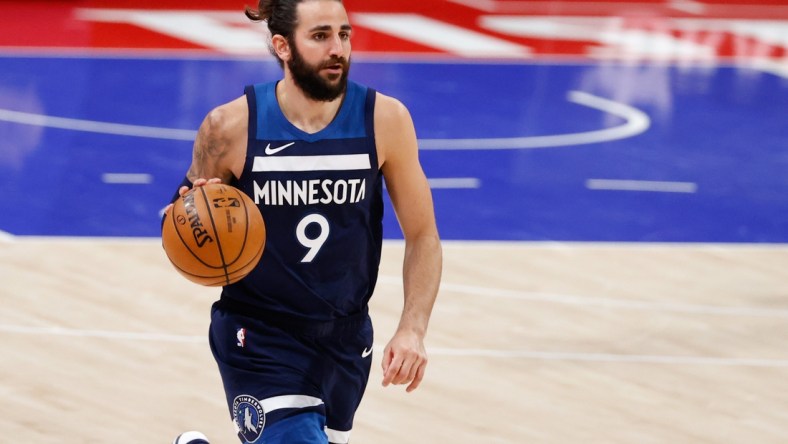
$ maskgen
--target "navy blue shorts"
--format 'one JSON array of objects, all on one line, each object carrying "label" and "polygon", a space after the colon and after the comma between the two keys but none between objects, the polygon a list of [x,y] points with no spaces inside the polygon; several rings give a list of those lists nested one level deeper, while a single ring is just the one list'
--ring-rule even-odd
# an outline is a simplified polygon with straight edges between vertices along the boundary
[{"label": "navy blue shorts", "polygon": [[347,443],[355,414],[364,393],[370,373],[373,332],[371,321],[366,312],[329,323],[307,324],[287,320],[239,303],[223,299],[213,305],[209,340],[221,375],[230,412],[242,443],[283,444]]}]

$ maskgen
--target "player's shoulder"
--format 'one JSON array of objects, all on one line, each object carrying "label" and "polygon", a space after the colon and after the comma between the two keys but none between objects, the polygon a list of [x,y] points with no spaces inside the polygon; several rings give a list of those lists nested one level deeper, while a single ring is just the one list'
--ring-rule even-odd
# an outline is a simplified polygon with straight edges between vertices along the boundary
[{"label": "player's shoulder", "polygon": [[240,131],[244,131],[248,122],[248,109],[245,97],[242,96],[238,98],[213,108],[206,116],[201,128],[202,132],[216,136]]},{"label": "player's shoulder", "polygon": [[396,157],[406,152],[415,152],[417,148],[417,143],[413,121],[407,107],[398,99],[378,92],[376,97],[374,118],[375,138],[378,151],[378,158],[381,165],[388,163],[389,159]]},{"label": "player's shoulder", "polygon": [[375,117],[377,121],[382,123],[392,121],[396,122],[401,121],[406,121],[410,119],[410,114],[406,106],[398,99],[394,97],[386,95],[376,90],[375,109]]}]

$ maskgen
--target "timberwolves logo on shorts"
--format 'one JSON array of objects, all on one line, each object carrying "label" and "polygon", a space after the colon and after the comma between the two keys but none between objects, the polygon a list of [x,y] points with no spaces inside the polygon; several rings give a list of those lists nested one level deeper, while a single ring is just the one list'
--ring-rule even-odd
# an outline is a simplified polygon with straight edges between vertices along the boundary
[{"label": "timberwolves logo on shorts", "polygon": [[233,406],[233,416],[238,435],[247,442],[253,442],[261,435],[265,422],[265,414],[261,405],[257,399],[249,395],[239,395],[234,399]]}]

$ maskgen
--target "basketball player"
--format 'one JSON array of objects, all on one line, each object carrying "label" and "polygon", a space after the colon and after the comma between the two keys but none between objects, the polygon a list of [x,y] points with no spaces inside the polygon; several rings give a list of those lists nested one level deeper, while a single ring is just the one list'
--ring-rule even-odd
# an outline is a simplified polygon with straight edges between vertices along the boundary
[{"label": "basketball player", "polygon": [[179,194],[209,182],[224,182],[240,188],[255,200],[267,224],[266,248],[258,267],[237,283],[225,287],[212,309],[210,344],[222,378],[230,412],[242,443],[346,443],[370,373],[373,332],[367,305],[375,287],[381,253],[383,176],[405,238],[404,279],[404,305],[398,328],[382,353],[383,385],[404,384],[409,393],[421,384],[427,362],[424,339],[441,278],[442,256],[429,186],[419,162],[414,124],[405,106],[395,99],[349,80],[352,29],[342,0],[260,0],[257,9],[246,8],[249,19],[266,22],[272,36],[270,47],[285,72],[280,81],[247,86],[244,95],[211,111],[201,125],[194,146],[192,162]]}]

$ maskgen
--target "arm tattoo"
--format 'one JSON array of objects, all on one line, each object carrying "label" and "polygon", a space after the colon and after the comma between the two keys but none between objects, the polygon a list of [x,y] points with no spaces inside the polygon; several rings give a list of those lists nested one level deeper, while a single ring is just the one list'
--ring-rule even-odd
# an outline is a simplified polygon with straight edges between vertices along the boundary
[{"label": "arm tattoo", "polygon": [[[192,163],[187,173],[187,178],[192,182],[199,178],[205,176],[205,169],[215,169],[215,164],[218,159],[223,153],[222,144],[209,129],[207,126],[202,126],[199,130],[193,149],[193,154]],[[203,177],[207,179],[210,177]]]}]

